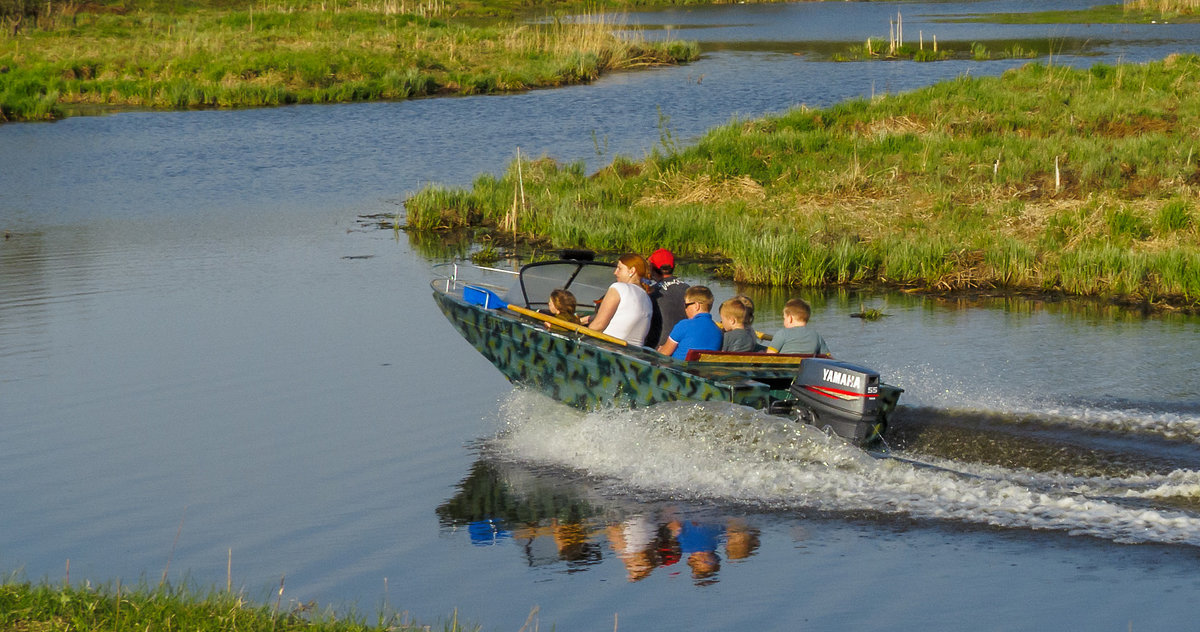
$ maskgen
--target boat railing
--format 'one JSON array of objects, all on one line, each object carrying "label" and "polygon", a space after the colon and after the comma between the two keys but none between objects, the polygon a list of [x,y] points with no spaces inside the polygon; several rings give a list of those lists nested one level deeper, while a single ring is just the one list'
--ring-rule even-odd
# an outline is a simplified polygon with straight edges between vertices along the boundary
[{"label": "boat railing", "polygon": [[520,273],[518,271],[506,270],[501,269],[492,267],[485,266],[481,266],[473,265],[474,268],[485,271],[501,273],[514,276],[519,276]]},{"label": "boat railing", "polygon": [[461,292],[464,286],[471,285],[486,287],[500,293],[506,293],[520,273],[516,271],[478,265],[457,261],[452,261],[432,265],[436,277],[430,282],[433,289],[447,294]]}]

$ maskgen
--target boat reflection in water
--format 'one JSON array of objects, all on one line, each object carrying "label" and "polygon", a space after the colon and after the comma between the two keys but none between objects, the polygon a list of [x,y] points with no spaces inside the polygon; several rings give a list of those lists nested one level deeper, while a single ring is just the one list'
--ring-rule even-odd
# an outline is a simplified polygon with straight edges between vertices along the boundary
[{"label": "boat reflection in water", "polygon": [[638,581],[647,577],[657,568],[670,566],[682,561],[690,568],[691,576],[700,584],[716,583],[722,559],[733,561],[745,559],[753,555],[758,546],[758,531],[737,518],[713,521],[701,521],[653,512],[648,515],[636,515],[606,527],[606,535],[610,548],[624,564],[629,581]]},{"label": "boat reflection in water", "polygon": [[517,546],[529,567],[564,566],[566,572],[582,571],[604,562],[606,558],[618,560],[624,565],[628,581],[635,582],[647,578],[657,569],[665,569],[672,575],[687,573],[699,586],[716,583],[722,562],[744,560],[754,555],[759,545],[759,531],[740,517],[687,514],[674,505],[645,504],[597,499],[594,491],[585,485],[540,476],[515,464],[500,464],[482,458],[473,465],[471,473],[458,485],[459,492],[436,509],[442,529],[449,531],[464,530],[472,543],[479,546]]}]

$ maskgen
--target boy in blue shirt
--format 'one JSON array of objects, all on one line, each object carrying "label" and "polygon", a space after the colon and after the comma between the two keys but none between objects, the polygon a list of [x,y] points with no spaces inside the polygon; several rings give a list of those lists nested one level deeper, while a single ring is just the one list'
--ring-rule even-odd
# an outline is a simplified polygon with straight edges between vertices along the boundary
[{"label": "boy in blue shirt", "polygon": [[683,361],[690,349],[707,350],[720,350],[723,342],[723,332],[715,323],[710,312],[714,301],[711,291],[706,286],[691,286],[685,294],[685,314],[687,318],[677,323],[671,331],[667,340],[657,348],[659,352]]}]

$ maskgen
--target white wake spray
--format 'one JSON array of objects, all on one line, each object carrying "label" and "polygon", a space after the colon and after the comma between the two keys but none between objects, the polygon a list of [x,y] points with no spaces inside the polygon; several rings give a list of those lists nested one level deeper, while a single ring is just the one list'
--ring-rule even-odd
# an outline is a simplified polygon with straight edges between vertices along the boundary
[{"label": "white wake spray", "polygon": [[1120,502],[1121,498],[1200,496],[1200,474],[1184,470],[1165,475],[1137,475],[1126,478],[1081,477],[951,461],[929,463],[938,467],[925,467],[894,459],[877,459],[813,428],[739,406],[707,403],[662,405],[640,410],[610,410],[583,414],[533,394],[517,392],[503,406],[500,418],[506,427],[497,439],[497,447],[520,461],[571,469],[617,482],[626,489],[683,498],[768,506],[779,509],[811,509],[827,511],[864,511],[1021,529],[1052,530],[1128,543],[1152,542],[1200,546],[1200,518],[1184,512],[1152,509]]}]

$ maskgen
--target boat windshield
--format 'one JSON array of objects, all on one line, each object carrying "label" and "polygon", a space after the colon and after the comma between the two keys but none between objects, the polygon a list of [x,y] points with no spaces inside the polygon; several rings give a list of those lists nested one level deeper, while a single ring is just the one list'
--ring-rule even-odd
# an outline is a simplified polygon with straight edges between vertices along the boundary
[{"label": "boat windshield", "polygon": [[511,288],[506,298],[508,302],[524,306],[531,309],[547,308],[551,291],[560,288],[569,290],[574,294],[581,311],[592,308],[603,296],[613,281],[613,264],[600,262],[571,260],[530,263],[522,268],[519,282]]}]

